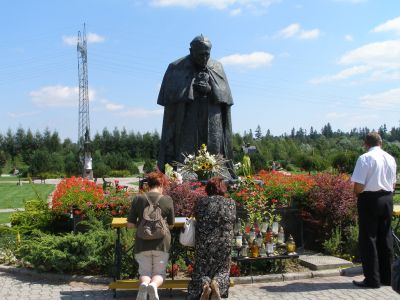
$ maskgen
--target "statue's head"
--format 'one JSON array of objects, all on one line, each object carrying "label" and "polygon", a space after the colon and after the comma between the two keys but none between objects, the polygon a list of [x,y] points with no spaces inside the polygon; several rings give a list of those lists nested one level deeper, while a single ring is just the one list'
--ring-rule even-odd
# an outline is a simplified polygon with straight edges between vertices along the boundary
[{"label": "statue's head", "polygon": [[210,57],[210,54],[212,45],[210,41],[207,37],[200,35],[201,36],[197,36],[191,41],[190,46],[190,54],[192,59],[195,64],[202,68],[206,67],[208,61]]}]

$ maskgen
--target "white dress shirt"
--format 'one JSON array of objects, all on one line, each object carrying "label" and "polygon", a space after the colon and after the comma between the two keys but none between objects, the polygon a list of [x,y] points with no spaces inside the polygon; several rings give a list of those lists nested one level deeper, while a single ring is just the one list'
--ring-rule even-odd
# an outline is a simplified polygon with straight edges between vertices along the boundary
[{"label": "white dress shirt", "polygon": [[351,178],[352,181],[364,185],[364,191],[378,191],[382,190],[389,191],[393,191],[393,187],[396,182],[396,163],[393,157],[378,146],[370,148],[367,152],[359,157]]}]

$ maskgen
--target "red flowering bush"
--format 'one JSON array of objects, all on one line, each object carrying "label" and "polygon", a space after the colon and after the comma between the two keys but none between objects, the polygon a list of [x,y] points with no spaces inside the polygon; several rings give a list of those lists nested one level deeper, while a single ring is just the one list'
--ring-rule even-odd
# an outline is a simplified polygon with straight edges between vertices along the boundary
[{"label": "red flowering bush", "polygon": [[200,184],[202,183],[196,182],[184,182],[181,184],[171,184],[166,192],[166,194],[170,196],[173,200],[174,204],[174,211],[176,216],[185,217],[191,216],[193,212],[194,207],[198,199],[206,196],[205,187]]},{"label": "red flowering bush", "polygon": [[131,203],[130,199],[132,195],[130,192],[124,192],[120,189],[116,189],[115,191],[107,191],[104,193],[104,197],[102,201],[96,205],[96,209],[108,209],[113,217],[126,217],[129,212]]},{"label": "red flowering bush", "polygon": [[288,173],[260,171],[254,178],[247,177],[238,184],[231,192],[231,197],[236,200],[238,211],[243,210],[246,212],[251,222],[260,221],[265,217],[269,218],[270,222],[277,220],[279,221],[279,217],[275,212],[276,208],[290,206],[295,200],[298,201],[305,198],[308,192],[313,187],[313,179],[307,175],[293,175]]},{"label": "red flowering bush", "polygon": [[116,188],[104,190],[100,187],[95,185],[93,181],[79,177],[71,177],[63,180],[58,184],[52,198],[52,210],[59,213],[70,213],[71,211],[76,215],[83,214],[89,210],[98,211],[108,211],[113,216],[127,216],[130,206],[130,198],[131,194],[128,192],[124,192]]},{"label": "red flowering bush", "polygon": [[73,177],[64,179],[58,184],[54,193],[52,197],[52,210],[63,213],[69,213],[73,209],[79,209],[83,211],[93,206],[95,206],[101,203],[104,197],[102,188],[96,186],[95,182],[79,177]]},{"label": "red flowering bush", "polygon": [[257,221],[261,221],[267,215],[273,223],[274,220],[276,203],[275,199],[267,199],[266,195],[264,192],[264,187],[260,185],[250,177],[246,177],[243,181],[239,181],[238,185],[231,190],[230,193],[231,198],[235,200],[237,206],[237,210],[239,217],[244,218],[249,218],[250,222],[254,223]]},{"label": "red flowering bush", "polygon": [[356,199],[353,193],[353,185],[350,180],[349,176],[344,174],[336,175],[325,173],[321,173],[313,176],[314,182],[314,186],[310,191],[307,200],[303,203],[302,210],[302,216],[303,220],[310,229],[316,235],[312,238],[319,244],[328,238],[336,227],[341,228],[343,233],[345,228],[355,223],[357,214]]},{"label": "red flowering bush", "polygon": [[264,192],[268,199],[277,199],[277,206],[292,206],[295,201],[299,201],[305,198],[308,191],[314,186],[314,181],[312,177],[308,175],[304,174],[294,174],[276,171],[269,172],[262,170],[257,174],[256,178],[263,181],[263,186]]}]

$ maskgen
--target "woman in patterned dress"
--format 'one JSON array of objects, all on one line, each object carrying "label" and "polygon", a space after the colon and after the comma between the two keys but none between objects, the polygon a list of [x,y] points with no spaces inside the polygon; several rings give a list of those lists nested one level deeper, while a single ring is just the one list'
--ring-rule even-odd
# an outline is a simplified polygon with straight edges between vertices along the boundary
[{"label": "woman in patterned dress", "polygon": [[208,300],[211,293],[211,299],[228,298],[231,247],[231,243],[233,238],[233,228],[236,217],[236,205],[233,199],[223,197],[227,188],[221,177],[213,177],[207,182],[206,191],[208,196],[199,200],[196,205],[194,211],[194,215],[196,219],[195,244],[195,256],[194,269],[192,275],[192,279],[188,287],[188,300]]}]

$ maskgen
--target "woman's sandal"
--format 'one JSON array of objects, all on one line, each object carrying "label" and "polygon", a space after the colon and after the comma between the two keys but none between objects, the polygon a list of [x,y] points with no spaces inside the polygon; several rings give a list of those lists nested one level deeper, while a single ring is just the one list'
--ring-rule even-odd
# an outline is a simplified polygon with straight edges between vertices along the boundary
[{"label": "woman's sandal", "polygon": [[219,287],[218,283],[214,280],[212,280],[211,283],[211,288],[212,292],[211,296],[211,300],[221,300],[220,291],[219,292]]},{"label": "woman's sandal", "polygon": [[203,285],[203,291],[201,295],[200,300],[208,300],[209,298],[210,292],[211,294],[211,289],[207,283]]}]

